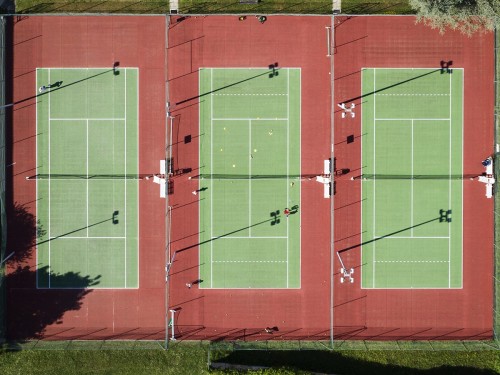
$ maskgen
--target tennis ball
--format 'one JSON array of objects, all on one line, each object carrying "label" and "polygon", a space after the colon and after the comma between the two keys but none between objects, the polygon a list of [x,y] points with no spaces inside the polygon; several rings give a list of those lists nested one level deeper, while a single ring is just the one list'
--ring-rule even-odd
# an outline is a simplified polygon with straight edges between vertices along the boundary
[{"label": "tennis ball", "polygon": [[235,168],[235,164],[233,164],[232,167]]},{"label": "tennis ball", "polygon": [[223,148],[221,148],[220,150],[222,153],[223,149]]},{"label": "tennis ball", "polygon": [[257,152],[257,149],[254,149],[254,152]]}]

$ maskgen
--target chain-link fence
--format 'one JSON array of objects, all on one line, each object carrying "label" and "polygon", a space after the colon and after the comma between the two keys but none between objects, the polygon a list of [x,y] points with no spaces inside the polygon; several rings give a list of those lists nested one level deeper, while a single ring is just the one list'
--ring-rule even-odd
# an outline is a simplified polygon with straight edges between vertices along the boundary
[{"label": "chain-link fence", "polygon": [[[498,184],[495,185],[494,208],[494,242],[494,258],[493,281],[494,294],[493,309],[493,324],[494,338],[497,344],[500,345],[500,259],[500,198]],[[499,54],[500,30],[495,30],[495,51],[494,55],[495,59],[495,121],[494,125],[495,129],[495,147],[497,147],[496,152],[495,174],[498,178],[500,170],[499,160],[498,157],[500,154],[498,148],[499,143],[500,127],[499,119],[500,111],[500,68]]]},{"label": "chain-link fence", "polygon": [[0,17],[0,263],[0,340],[3,342],[5,338],[5,327],[6,297],[4,277],[5,273],[5,254],[7,234],[6,227],[7,219],[5,201],[5,186],[6,188],[5,173],[6,163],[5,156],[6,112],[9,110],[6,92],[7,87],[6,76],[6,59],[7,53],[6,36],[8,19],[5,17]]}]

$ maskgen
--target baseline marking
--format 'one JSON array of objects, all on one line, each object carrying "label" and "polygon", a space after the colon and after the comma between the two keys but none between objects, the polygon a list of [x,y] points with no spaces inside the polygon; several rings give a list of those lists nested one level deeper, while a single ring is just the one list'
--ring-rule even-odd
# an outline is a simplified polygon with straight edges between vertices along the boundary
[{"label": "baseline marking", "polygon": [[[124,158],[124,171],[127,176],[127,156],[126,158],[127,152],[127,70],[125,70],[124,83],[124,116],[125,120],[124,133],[124,151],[125,149]],[[125,273],[124,278],[124,286],[126,289],[127,281],[127,239],[126,241],[127,233],[127,181],[128,180],[124,179],[124,190],[125,200],[124,204],[125,220],[125,225],[124,232],[125,236],[124,259],[124,269]],[[137,91],[137,95],[139,94]],[[113,87],[114,90],[114,84]]]},{"label": "baseline marking", "polygon": [[286,261],[274,260],[215,260],[214,263],[286,263]]},{"label": "baseline marking", "polygon": [[211,118],[211,120],[216,121],[286,121],[289,119],[285,118],[256,118],[258,117],[254,118],[243,117],[239,118]]},{"label": "baseline marking", "polygon": [[[211,151],[210,156],[210,164],[211,162],[210,170],[213,174],[213,120],[214,122],[213,113],[213,93],[210,96],[210,128],[211,142],[210,147]],[[211,236],[213,239],[213,225],[214,227],[213,218],[213,181],[211,178],[210,201],[210,213],[211,219],[210,217],[211,229]],[[210,246],[210,285],[213,289],[213,240]],[[210,69],[210,92],[213,92],[213,69]]]},{"label": "baseline marking", "polygon": [[[49,177],[48,186],[48,194],[49,206],[48,211],[49,217],[48,222],[48,234],[50,238],[51,224],[51,182]],[[49,175],[50,177],[51,167],[51,125],[48,119],[48,150],[49,148],[48,165]],[[49,241],[49,245],[48,274],[48,288],[52,287],[51,286],[51,244]],[[51,92],[49,89],[48,98],[48,116],[50,120],[51,105]],[[50,83],[50,74],[51,70],[49,68],[48,73],[48,79]]]},{"label": "baseline marking", "polygon": [[[375,125],[376,117],[376,68],[374,68],[373,77],[373,89],[374,93],[373,98],[373,116],[374,120],[373,125],[373,171],[374,175],[376,172],[376,123]],[[376,179],[373,180],[373,221],[372,237],[376,236],[375,235],[376,229]],[[375,268],[376,258],[376,245],[373,241],[373,261],[372,268],[373,272],[372,279],[372,287],[375,288],[375,274],[376,266]]]},{"label": "baseline marking", "polygon": [[[287,130],[287,180],[286,184],[287,200],[286,205],[289,206],[289,169],[290,163],[289,148],[290,150],[289,143],[290,145],[289,138],[289,128],[290,130],[289,121],[289,106],[290,108],[289,101],[289,74],[290,70],[287,68],[287,124],[286,122]],[[287,266],[286,269],[286,283],[287,289],[289,286],[289,220],[286,220],[287,226],[287,233],[286,238],[287,236],[286,247],[286,262]]]},{"label": "baseline marking", "polygon": [[[451,184],[452,164],[452,120],[451,122],[452,114],[452,87],[451,74],[449,74],[449,94],[450,92],[449,101],[449,115],[450,119],[449,124],[449,174],[450,178],[449,183],[449,209],[451,209],[451,200],[452,188]],[[451,224],[448,225],[449,230],[449,234],[448,234],[450,238],[448,242],[448,287],[451,288],[451,262],[450,264],[451,258]]]},{"label": "baseline marking", "polygon": [[124,121],[127,119],[125,118],[49,118],[50,121]]},{"label": "baseline marking", "polygon": [[52,240],[56,240],[75,239],[126,239],[126,237],[122,236],[61,236],[59,237],[51,237],[48,239]]},{"label": "baseline marking", "polygon": [[288,239],[288,237],[286,236],[234,236],[228,237],[230,236],[226,236],[224,237],[213,237],[211,238],[212,240],[217,239]]}]

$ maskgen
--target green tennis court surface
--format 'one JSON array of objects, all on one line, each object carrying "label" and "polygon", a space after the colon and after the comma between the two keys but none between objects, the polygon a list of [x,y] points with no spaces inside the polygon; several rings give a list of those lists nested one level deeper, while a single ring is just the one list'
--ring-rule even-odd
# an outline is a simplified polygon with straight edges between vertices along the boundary
[{"label": "green tennis court surface", "polygon": [[[138,69],[119,69],[119,74],[114,74],[112,69],[37,69],[37,215],[43,236],[38,239],[37,254],[37,269],[47,269],[51,272],[37,272],[37,287],[42,288],[77,288],[88,287],[76,281],[88,277],[99,281],[95,288],[138,288],[138,179],[126,177],[138,175]],[[39,87],[60,82],[60,87],[54,87],[40,93]],[[70,277],[76,273],[81,277]]]},{"label": "green tennis court surface", "polygon": [[[198,196],[200,200],[200,276],[202,288],[300,288],[300,69],[200,69],[200,175]],[[290,208],[292,212],[287,218],[284,213],[284,208]]]},{"label": "green tennis court surface", "polygon": [[453,69],[452,74],[430,69],[363,69],[362,74],[362,160],[363,164],[362,197],[362,288],[462,288],[462,217],[463,73],[463,69]]}]

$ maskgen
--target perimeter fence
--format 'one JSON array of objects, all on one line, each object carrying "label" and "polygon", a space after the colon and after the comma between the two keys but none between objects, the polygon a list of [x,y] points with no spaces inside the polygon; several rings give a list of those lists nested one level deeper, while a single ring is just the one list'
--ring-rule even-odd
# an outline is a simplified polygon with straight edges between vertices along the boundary
[{"label": "perimeter fence", "polygon": [[[500,196],[498,187],[498,183],[495,184],[494,205],[494,251],[493,288],[493,335],[497,345],[500,345]],[[495,61],[495,115],[494,119],[495,139],[495,153],[496,157],[495,168],[495,175],[498,180],[500,174],[500,151],[499,147],[500,141],[500,125],[499,121],[500,111],[500,57],[499,53],[500,43],[500,29],[495,30],[495,51],[494,55]]]},{"label": "perimeter fence", "polygon": [[10,110],[7,101],[7,84],[6,80],[7,54],[6,50],[7,48],[6,40],[7,26],[8,19],[0,15],[0,343],[5,340],[6,287],[5,282],[5,255],[7,235],[7,219],[5,202],[6,180],[5,176],[6,162],[5,154],[6,138],[6,123],[7,111]]}]

